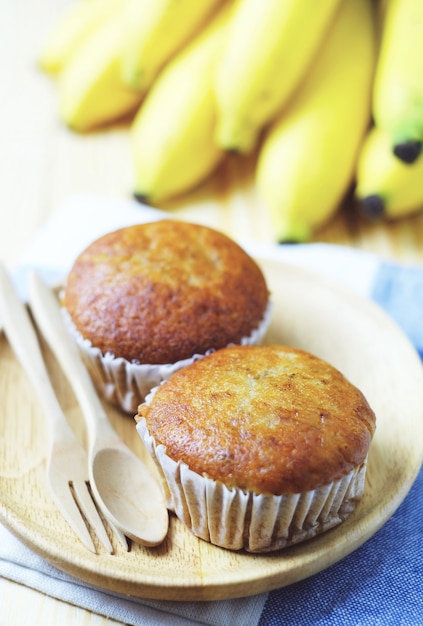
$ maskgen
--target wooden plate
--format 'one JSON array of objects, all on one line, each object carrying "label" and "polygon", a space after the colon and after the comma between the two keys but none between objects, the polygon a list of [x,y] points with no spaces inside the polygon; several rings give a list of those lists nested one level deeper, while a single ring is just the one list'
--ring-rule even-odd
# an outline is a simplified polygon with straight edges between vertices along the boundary
[{"label": "wooden plate", "polygon": [[[286,550],[266,555],[235,553],[212,546],[194,537],[176,518],[172,517],[169,535],[162,546],[150,550],[133,544],[127,554],[117,544],[115,555],[107,555],[99,546],[99,554],[93,555],[80,544],[55,508],[46,486],[44,460],[46,434],[42,414],[31,389],[4,336],[0,336],[0,396],[2,400],[0,451],[0,517],[2,522],[31,549],[62,570],[82,580],[113,591],[148,598],[175,600],[212,600],[251,595],[287,585],[316,573],[346,556],[368,539],[388,520],[407,494],[420,468],[423,454],[423,370],[416,352],[400,330],[377,306],[310,273],[278,262],[261,261],[275,302],[272,323],[266,339],[266,343],[283,343],[302,347],[331,362],[365,393],[377,416],[377,431],[371,446],[364,497],[353,515],[340,526],[314,539]],[[75,399],[49,352],[45,350],[53,381],[69,419],[80,437],[84,440],[84,429]],[[136,450],[138,443],[134,419],[110,409],[110,417],[121,436]]]}]

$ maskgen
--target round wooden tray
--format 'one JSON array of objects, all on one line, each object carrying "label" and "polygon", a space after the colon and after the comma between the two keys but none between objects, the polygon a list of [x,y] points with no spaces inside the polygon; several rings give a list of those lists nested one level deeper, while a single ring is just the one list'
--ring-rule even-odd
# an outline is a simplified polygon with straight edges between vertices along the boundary
[{"label": "round wooden tray", "polygon": [[[2,400],[0,451],[0,520],[24,543],[55,566],[84,581],[112,591],[147,598],[174,600],[213,600],[251,595],[287,585],[321,571],[353,551],[370,537],[388,520],[407,494],[420,468],[423,457],[423,369],[414,348],[390,318],[374,304],[308,272],[279,262],[259,260],[265,272],[274,302],[272,322],[265,341],[302,347],[327,360],[337,367],[363,391],[377,415],[377,429],[371,448],[364,496],[354,514],[340,526],[320,536],[291,548],[270,554],[256,555],[226,551],[196,538],[172,515],[168,537],[161,546],[151,550],[132,543],[130,552],[124,552],[117,543],[115,554],[109,556],[99,546],[97,555],[93,555],[80,544],[54,506],[45,481],[44,453],[46,436],[42,413],[31,389],[4,336],[0,335],[0,393]],[[44,346],[53,381],[68,417],[80,438],[84,441],[84,427],[75,399],[52,356]],[[133,418],[108,409],[115,429],[136,452],[139,442]]]}]

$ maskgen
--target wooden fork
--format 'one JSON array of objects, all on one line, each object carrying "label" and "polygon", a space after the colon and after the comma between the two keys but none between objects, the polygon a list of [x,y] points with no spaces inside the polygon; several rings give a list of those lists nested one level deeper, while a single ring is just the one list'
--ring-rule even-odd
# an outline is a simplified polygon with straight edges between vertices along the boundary
[{"label": "wooden fork", "polygon": [[[43,358],[37,336],[28,311],[16,292],[13,284],[4,267],[0,263],[0,317],[4,330],[15,353],[33,385],[44,411],[49,435],[49,442],[47,458],[47,477],[53,498],[60,512],[86,547],[96,554],[96,549],[84,519],[83,515],[101,544],[109,554],[113,553],[113,548],[102,520],[98,512],[89,487],[87,454],[69,425],[52,386]],[[127,549],[126,538],[110,524],[110,528],[116,535],[123,547]]]}]

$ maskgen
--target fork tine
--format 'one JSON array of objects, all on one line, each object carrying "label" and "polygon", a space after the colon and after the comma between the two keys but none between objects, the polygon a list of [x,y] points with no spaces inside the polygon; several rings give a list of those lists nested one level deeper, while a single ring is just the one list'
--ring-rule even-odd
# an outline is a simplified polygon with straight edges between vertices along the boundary
[{"label": "fork tine", "polygon": [[[72,481],[72,485],[77,503],[87,520],[94,530],[100,542],[107,551],[112,555],[113,549],[95,503],[95,497],[90,490],[87,481]],[[123,549],[128,552],[128,543],[124,534],[113,524],[111,520],[107,520],[108,525],[112,531],[114,536],[118,539]]]},{"label": "fork tine", "polygon": [[81,541],[91,552],[96,553],[96,549],[86,525],[82,517],[77,504],[71,492],[69,485],[62,481],[54,481],[50,474],[49,479],[52,487],[51,491],[57,507],[62,515],[66,520]]},{"label": "fork tine", "polygon": [[128,551],[129,550],[128,541],[126,537],[122,531],[110,520],[108,520],[108,524],[112,531],[114,536],[118,539],[120,543],[122,548],[126,551]]},{"label": "fork tine", "polygon": [[113,553],[113,549],[103,523],[100,517],[87,484],[85,481],[72,481],[72,486],[75,496],[78,505],[91,526],[92,526],[98,539],[109,554]]}]

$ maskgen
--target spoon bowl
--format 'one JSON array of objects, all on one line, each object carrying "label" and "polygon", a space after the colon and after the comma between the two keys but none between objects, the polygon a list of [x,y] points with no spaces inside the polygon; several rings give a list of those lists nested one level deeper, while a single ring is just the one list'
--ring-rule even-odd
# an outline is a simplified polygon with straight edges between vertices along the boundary
[{"label": "spoon bowl", "polygon": [[150,470],[147,466],[139,463],[139,458],[124,446],[115,445],[114,447],[100,448],[90,456],[91,460],[90,464],[91,482],[96,500],[109,519],[129,538],[146,546],[156,546],[162,542],[167,533],[169,520],[167,511],[163,499],[163,493],[158,480],[152,480]]},{"label": "spoon bowl", "polygon": [[149,546],[159,545],[167,535],[169,520],[164,490],[159,473],[146,449],[144,454],[137,455],[123,443],[112,426],[98,396],[89,374],[81,358],[77,347],[65,326],[59,303],[53,293],[37,274],[31,273],[29,287],[31,308],[41,331],[66,374],[79,403],[87,426],[88,440],[89,474],[91,486],[97,503],[106,518],[127,537],[142,545]]}]

